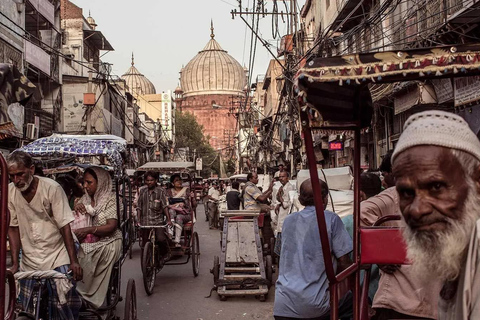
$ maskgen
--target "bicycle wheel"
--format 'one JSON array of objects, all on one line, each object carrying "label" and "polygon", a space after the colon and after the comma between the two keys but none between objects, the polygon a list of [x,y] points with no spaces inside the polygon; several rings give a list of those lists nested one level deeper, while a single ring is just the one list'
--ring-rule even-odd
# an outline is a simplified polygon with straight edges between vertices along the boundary
[{"label": "bicycle wheel", "polygon": [[197,232],[194,232],[192,236],[191,243],[191,252],[190,252],[192,260],[192,265],[194,277],[197,277],[199,274],[200,253],[199,240],[199,238]]},{"label": "bicycle wheel", "polygon": [[156,275],[155,265],[153,253],[153,246],[151,242],[147,242],[143,250],[142,263],[143,280],[145,289],[147,295],[152,295],[155,283]]},{"label": "bicycle wheel", "polygon": [[133,279],[129,279],[128,281],[126,294],[125,305],[125,311],[124,320],[137,320],[137,314],[136,293],[135,282]]}]

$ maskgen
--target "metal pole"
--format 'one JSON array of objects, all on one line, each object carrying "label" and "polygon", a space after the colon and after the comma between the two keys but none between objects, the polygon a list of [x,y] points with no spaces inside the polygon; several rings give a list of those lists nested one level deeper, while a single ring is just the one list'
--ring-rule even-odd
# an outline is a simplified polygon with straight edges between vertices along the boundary
[{"label": "metal pole", "polygon": [[[7,248],[6,244],[7,240],[7,234],[10,221],[10,216],[8,210],[8,170],[6,162],[2,155],[0,155],[0,171],[1,169],[0,180],[1,178],[0,185],[1,190],[0,199],[1,220],[0,225],[0,292],[0,315],[5,315],[5,290],[6,268],[6,256]],[[15,298],[15,297],[9,296],[10,301]]]},{"label": "metal pole", "polygon": [[[94,106],[90,105],[86,105],[86,135],[90,135],[92,131],[92,125],[91,120],[92,122],[91,115],[93,110],[92,110]],[[88,75],[87,92],[89,93],[93,93],[92,88],[93,73],[92,70],[93,66],[92,59],[90,59],[88,64],[89,68]]]}]

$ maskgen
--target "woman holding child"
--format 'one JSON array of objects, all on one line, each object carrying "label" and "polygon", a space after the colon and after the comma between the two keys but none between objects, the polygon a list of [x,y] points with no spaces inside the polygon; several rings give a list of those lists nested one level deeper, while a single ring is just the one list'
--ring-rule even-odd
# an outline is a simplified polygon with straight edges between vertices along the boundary
[{"label": "woman holding child", "polygon": [[87,301],[97,309],[103,304],[107,292],[113,265],[120,257],[122,245],[122,236],[121,232],[118,228],[116,199],[112,189],[112,181],[110,176],[107,171],[99,167],[90,167],[84,171],[84,184],[85,194],[78,202],[75,206],[75,211],[77,216],[88,215],[91,217],[91,226],[86,227],[75,230],[75,234],[82,245],[79,254],[79,261],[84,271],[83,282],[77,283],[77,290],[82,296]]}]

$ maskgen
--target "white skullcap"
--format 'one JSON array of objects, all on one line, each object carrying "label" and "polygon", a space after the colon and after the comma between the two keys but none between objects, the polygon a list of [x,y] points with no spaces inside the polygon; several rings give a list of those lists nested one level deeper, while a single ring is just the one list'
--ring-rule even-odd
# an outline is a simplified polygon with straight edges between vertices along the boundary
[{"label": "white skullcap", "polygon": [[403,132],[400,137],[391,158],[392,165],[400,153],[410,148],[421,145],[430,145],[439,146],[466,152],[470,154],[480,161],[480,141],[463,118],[453,113],[435,110],[431,110],[414,114],[408,118],[404,125]]}]

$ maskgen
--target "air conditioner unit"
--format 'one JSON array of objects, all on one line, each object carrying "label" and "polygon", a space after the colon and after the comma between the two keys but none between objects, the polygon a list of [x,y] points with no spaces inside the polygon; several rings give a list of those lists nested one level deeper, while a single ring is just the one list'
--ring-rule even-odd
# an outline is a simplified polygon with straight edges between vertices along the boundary
[{"label": "air conditioner unit", "polygon": [[30,139],[31,140],[38,139],[39,133],[38,128],[32,123],[28,123],[27,126],[26,138]]}]

